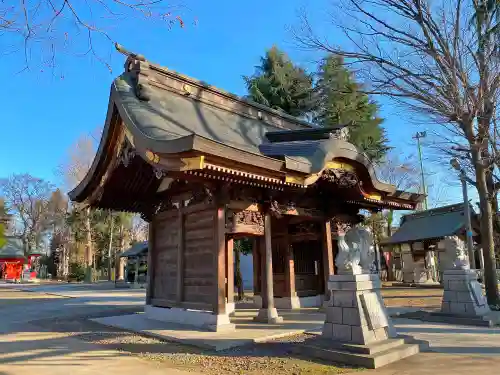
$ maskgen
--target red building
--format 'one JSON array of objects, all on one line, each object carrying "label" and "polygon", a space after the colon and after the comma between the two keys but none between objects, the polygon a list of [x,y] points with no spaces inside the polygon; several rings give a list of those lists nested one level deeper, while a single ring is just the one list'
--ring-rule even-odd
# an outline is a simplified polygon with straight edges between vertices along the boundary
[{"label": "red building", "polygon": [[25,265],[25,260],[22,243],[20,239],[11,237],[6,237],[6,243],[0,250],[0,278],[6,280],[20,280],[22,277],[23,269],[30,270],[30,278],[35,278],[38,274],[33,270],[34,262],[41,254],[33,253],[28,256],[27,263]]}]

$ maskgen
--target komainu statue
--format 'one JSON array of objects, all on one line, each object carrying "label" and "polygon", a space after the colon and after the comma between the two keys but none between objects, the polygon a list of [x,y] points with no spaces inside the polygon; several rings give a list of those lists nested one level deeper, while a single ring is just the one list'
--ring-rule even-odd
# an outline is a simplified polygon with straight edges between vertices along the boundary
[{"label": "komainu statue", "polygon": [[360,254],[358,248],[349,246],[346,239],[348,233],[344,234],[339,234],[337,240],[338,248],[338,252],[335,261],[337,267],[340,274],[344,273],[353,274],[353,275],[362,273],[362,269],[360,265]]},{"label": "komainu statue", "polygon": [[356,226],[345,233],[345,236],[339,236],[338,241],[339,252],[336,259],[336,264],[339,269],[344,272],[348,271],[353,274],[369,273],[374,261],[373,237],[370,231],[361,226]]},{"label": "komainu statue", "polygon": [[443,269],[470,269],[470,265],[468,256],[465,247],[464,242],[457,236],[448,236],[444,238],[444,246],[445,250],[443,256],[441,257],[443,266]]}]

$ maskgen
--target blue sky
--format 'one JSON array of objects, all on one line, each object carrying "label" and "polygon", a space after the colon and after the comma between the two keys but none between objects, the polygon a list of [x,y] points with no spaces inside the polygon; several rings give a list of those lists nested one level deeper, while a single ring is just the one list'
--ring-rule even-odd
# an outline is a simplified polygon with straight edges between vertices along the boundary
[{"label": "blue sky", "polygon": [[[115,27],[111,35],[129,50],[145,55],[147,59],[182,73],[205,81],[223,89],[241,95],[246,94],[242,76],[252,74],[266,48],[276,44],[287,52],[296,62],[309,67],[319,56],[313,53],[302,51],[295,46],[288,27],[298,24],[297,12],[302,5],[312,10],[313,21],[319,21],[329,0],[284,0],[266,1],[262,0],[244,1],[216,0],[212,1],[188,0],[183,15],[186,25],[183,29],[175,27],[171,30],[156,24],[135,21]],[[36,64],[32,64],[32,70],[16,74],[24,59],[20,53],[2,57],[3,92],[2,97],[2,146],[0,150],[0,178],[13,173],[25,172],[57,182],[54,172],[65,156],[68,149],[80,135],[91,132],[103,123],[106,113],[110,85],[114,77],[123,71],[124,56],[114,52],[109,43],[100,39],[95,41],[97,48],[110,54],[109,61],[113,69],[112,73],[96,61],[88,57],[63,56],[58,62],[56,72],[40,71]],[[393,147],[403,154],[415,153],[416,147],[410,136],[419,129],[405,118],[405,112],[384,100],[380,100],[386,128]],[[457,184],[446,189],[445,204],[460,200],[460,190]],[[323,28],[322,32],[328,33],[332,39],[337,37],[334,29]],[[434,173],[433,180],[440,181]]]}]

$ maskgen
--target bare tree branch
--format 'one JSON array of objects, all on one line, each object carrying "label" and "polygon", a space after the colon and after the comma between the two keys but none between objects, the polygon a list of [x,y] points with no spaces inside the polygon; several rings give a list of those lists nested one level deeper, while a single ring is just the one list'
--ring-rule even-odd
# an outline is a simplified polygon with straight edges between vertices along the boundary
[{"label": "bare tree branch", "polygon": [[471,172],[469,180],[477,187],[481,209],[481,237],[485,258],[485,285],[489,304],[496,309],[500,309],[500,297],[497,288],[493,223],[494,212],[498,211],[497,189],[500,185],[497,171],[500,158],[496,145],[497,131],[495,122],[500,83],[500,32],[493,32],[498,20],[496,14],[500,9],[499,3],[486,0],[338,0],[334,4],[331,23],[346,37],[344,41],[333,44],[313,28],[306,13],[301,14],[301,27],[294,31],[296,40],[303,47],[343,56],[348,63],[357,68],[357,75],[373,93],[385,95],[404,105],[418,115],[432,120],[437,134],[444,133],[451,144],[464,145],[467,152],[463,153],[454,148],[442,149],[448,156],[460,156],[464,168]]},{"label": "bare tree branch", "polygon": [[[147,20],[149,22],[156,22],[169,28],[178,25],[184,28],[184,22],[180,15],[181,5],[174,5],[171,0],[73,0],[5,0],[0,3],[0,37],[7,37],[12,40],[23,49],[25,66],[22,70],[28,69],[33,63],[34,58],[39,57],[43,66],[54,68],[57,56],[62,52],[85,56],[90,55],[110,70],[111,66],[103,56],[103,52],[96,47],[96,38],[108,42],[110,47],[117,42],[113,37],[111,31],[114,24],[131,19]],[[83,54],[78,52],[83,47],[85,51]]]}]

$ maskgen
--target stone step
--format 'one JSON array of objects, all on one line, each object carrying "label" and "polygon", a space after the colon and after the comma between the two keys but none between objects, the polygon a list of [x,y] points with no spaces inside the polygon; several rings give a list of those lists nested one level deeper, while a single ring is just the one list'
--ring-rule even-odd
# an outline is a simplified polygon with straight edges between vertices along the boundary
[{"label": "stone step", "polygon": [[334,363],[339,363],[363,367],[373,369],[378,368],[416,354],[420,353],[419,344],[404,344],[382,351],[372,354],[355,353],[347,350],[333,348],[329,348],[323,345],[319,346],[308,344],[298,345],[296,353],[300,354]]},{"label": "stone step", "polygon": [[404,340],[405,344],[415,344],[419,346],[420,352],[430,351],[430,346],[429,341],[421,340],[409,335],[398,334],[398,338],[402,338]]},{"label": "stone step", "polygon": [[496,317],[487,315],[483,316],[472,316],[456,315],[448,313],[434,312],[430,312],[416,311],[418,312],[413,312],[401,314],[400,317],[404,318],[413,319],[430,322],[441,323],[470,326],[491,327],[498,325],[500,321]]},{"label": "stone step", "polygon": [[385,351],[401,345],[405,344],[405,340],[402,338],[398,338],[394,339],[389,339],[377,342],[372,344],[366,345],[353,344],[345,343],[334,343],[333,341],[329,344],[338,349],[345,350],[350,352],[362,354],[373,354]]}]

